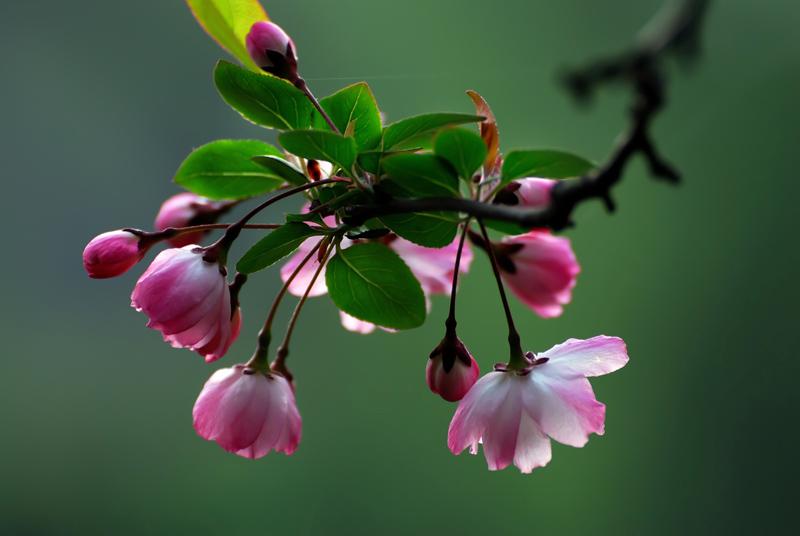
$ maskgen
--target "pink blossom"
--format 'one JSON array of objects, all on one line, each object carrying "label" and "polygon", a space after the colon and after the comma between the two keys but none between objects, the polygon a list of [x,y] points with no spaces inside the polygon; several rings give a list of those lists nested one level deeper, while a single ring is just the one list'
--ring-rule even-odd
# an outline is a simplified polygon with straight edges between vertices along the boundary
[{"label": "pink blossom", "polygon": [[461,341],[457,337],[453,339],[446,337],[432,352],[426,366],[426,381],[431,391],[439,395],[445,400],[451,402],[461,400],[475,383],[480,373],[478,364]]},{"label": "pink blossom", "polygon": [[358,319],[340,310],[340,320],[343,327],[349,331],[361,334],[369,334],[375,331],[377,326],[372,323]]},{"label": "pink blossom", "polygon": [[523,371],[501,370],[488,373],[479,380],[461,401],[451,422],[448,434],[448,447],[455,454],[459,454],[469,446],[471,454],[476,454],[481,443],[490,470],[500,470],[514,463],[524,474],[547,464],[551,458],[550,438],[567,445],[581,447],[587,443],[589,434],[604,435],[605,405],[597,401],[587,377],[603,375],[619,369],[627,363],[628,357],[624,342],[618,337],[598,336],[587,340],[570,339],[531,359],[531,365]]},{"label": "pink blossom", "polygon": [[143,312],[149,317],[148,326],[161,332],[165,340],[177,348],[188,348],[205,357],[206,362],[211,362],[222,357],[239,334],[241,319],[239,308],[232,312],[231,296],[222,267],[217,263],[204,260],[202,251],[197,245],[189,245],[182,248],[167,249],[160,253],[138,281],[131,296],[131,305],[137,310]]},{"label": "pink blossom", "polygon": [[293,390],[289,382],[282,376],[272,373],[266,374],[254,371],[240,364],[216,371],[205,384],[193,408],[193,424],[197,433],[205,439],[216,442],[227,451],[251,459],[261,458],[273,450],[290,455],[295,451],[301,438],[302,420],[297,408]]},{"label": "pink blossom", "polygon": [[[213,201],[189,192],[183,192],[170,197],[161,206],[155,220],[155,229],[160,230],[212,223],[216,221],[219,215],[229,206],[225,203]],[[187,245],[200,243],[207,232],[202,232],[180,234],[168,240],[175,247],[182,247]]]},{"label": "pink blossom", "polygon": [[[420,246],[402,238],[398,238],[390,243],[390,247],[404,260],[420,283],[426,296],[438,294],[449,295],[452,286],[453,274],[458,247],[458,238],[443,248],[431,248]],[[459,273],[467,273],[471,264],[473,256],[469,245],[465,243],[463,248]]]},{"label": "pink blossom", "polygon": [[557,181],[551,179],[537,178],[523,178],[513,182],[518,185],[518,189],[514,193],[519,201],[519,205],[534,208],[547,206],[550,202],[550,194]]},{"label": "pink blossom", "polygon": [[257,65],[268,72],[279,71],[272,74],[280,75],[285,67],[286,63],[296,62],[296,48],[293,42],[286,32],[279,26],[271,22],[265,21],[260,21],[253,24],[246,38],[246,47],[250,56]]},{"label": "pink blossom", "polygon": [[139,237],[129,231],[117,230],[100,234],[89,242],[83,252],[83,264],[88,275],[92,278],[109,278],[118,276],[126,272],[143,258],[147,251],[148,247],[143,247]]},{"label": "pink blossom", "polygon": [[504,280],[517,297],[537,314],[545,318],[557,317],[562,313],[564,305],[571,300],[572,289],[575,285],[580,268],[568,238],[554,236],[547,230],[534,230],[522,235],[504,237],[499,247],[499,263]]}]

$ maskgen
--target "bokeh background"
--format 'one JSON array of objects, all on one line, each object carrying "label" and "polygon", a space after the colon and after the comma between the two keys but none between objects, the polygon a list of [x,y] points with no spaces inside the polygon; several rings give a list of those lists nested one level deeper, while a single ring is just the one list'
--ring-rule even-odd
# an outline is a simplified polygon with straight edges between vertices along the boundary
[{"label": "bokeh background", "polygon": [[[407,334],[359,336],[342,331],[328,298],[313,300],[301,320],[291,357],[305,429],[300,449],[291,457],[273,454],[257,462],[237,458],[194,435],[190,413],[195,397],[212,369],[190,352],[170,350],[127,303],[138,270],[116,280],[90,281],[83,272],[79,256],[87,240],[101,231],[127,226],[149,228],[160,201],[177,190],[170,177],[191,148],[220,137],[274,139],[273,133],[245,123],[217,97],[211,82],[211,66],[224,54],[198,27],[182,1],[41,0],[0,2],[0,46],[2,50],[0,149],[3,176],[2,353],[0,368],[0,534],[430,534],[640,534],[779,533],[796,531],[798,395],[797,170],[800,6],[796,1],[714,1],[707,21],[704,57],[691,71],[673,67],[669,107],[654,126],[658,146],[686,175],[679,189],[651,181],[640,161],[632,166],[617,194],[620,210],[611,218],[598,206],[583,206],[570,233],[583,268],[573,302],[560,319],[543,321],[514,303],[527,347],[539,351],[570,337],[617,334],[628,342],[631,364],[618,373],[593,381],[598,398],[608,404],[607,433],[580,449],[556,445],[551,465],[526,476],[514,470],[489,473],[482,456],[451,455],[444,439],[453,408],[427,392],[423,375],[426,355],[441,336],[446,300],[435,299],[428,325]],[[624,124],[628,94],[612,87],[601,92],[591,108],[580,110],[554,82],[559,69],[623,47],[660,4],[659,0],[507,0],[499,3],[474,0],[270,0],[266,9],[297,41],[304,73],[320,96],[361,79],[369,81],[390,120],[425,111],[471,111],[464,90],[474,87],[493,103],[504,147],[563,147],[602,161]],[[486,260],[479,257],[462,287],[460,321],[464,338],[485,369],[505,355],[503,318]],[[277,282],[274,270],[253,278],[244,297],[245,329],[223,365],[246,359]],[[285,204],[262,221],[294,207]]]}]

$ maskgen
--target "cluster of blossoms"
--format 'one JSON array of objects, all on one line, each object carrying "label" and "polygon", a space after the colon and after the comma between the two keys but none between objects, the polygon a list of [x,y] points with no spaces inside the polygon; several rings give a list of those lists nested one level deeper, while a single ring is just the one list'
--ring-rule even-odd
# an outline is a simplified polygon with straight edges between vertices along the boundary
[{"label": "cluster of blossoms", "polygon": [[[209,363],[223,358],[239,335],[242,317],[237,297],[248,277],[239,271],[229,278],[228,251],[243,229],[281,227],[273,224],[249,224],[250,219],[268,205],[289,195],[302,194],[307,199],[299,215],[306,217],[308,234],[295,240],[292,248],[261,251],[260,256],[288,257],[280,271],[283,286],[260,333],[257,347],[250,361],[215,371],[203,387],[193,409],[194,428],[201,437],[218,443],[225,450],[247,458],[260,458],[272,450],[292,454],[301,440],[302,423],[296,402],[293,378],[286,365],[289,339],[305,299],[326,294],[330,254],[372,243],[387,247],[406,265],[421,287],[427,309],[433,295],[451,295],[445,336],[427,358],[425,375],[429,389],[446,401],[459,403],[448,432],[447,446],[456,455],[468,447],[474,455],[481,443],[490,469],[495,470],[514,464],[525,474],[548,463],[551,456],[550,439],[576,447],[584,446],[590,433],[604,434],[605,405],[597,401],[587,378],[610,373],[625,365],[628,358],[623,340],[603,335],[586,340],[571,339],[542,353],[523,352],[504,294],[503,281],[523,304],[542,318],[558,317],[569,300],[580,269],[569,240],[540,228],[492,241],[480,219],[477,233],[470,218],[459,220],[460,235],[442,248],[424,247],[388,229],[354,229],[345,224],[339,212],[315,193],[336,183],[357,189],[359,179],[337,176],[333,163],[303,159],[298,169],[304,176],[304,184],[282,184],[284,192],[267,200],[235,223],[215,223],[242,199],[212,200],[188,191],[165,200],[155,220],[155,232],[127,229],[103,233],[89,242],[83,253],[84,268],[91,278],[119,277],[141,261],[155,244],[168,243],[139,278],[131,295],[131,306],[148,316],[147,326],[160,332],[170,346],[192,350]],[[509,323],[510,359],[480,378],[479,364],[456,333],[455,302],[459,274],[468,272],[474,256],[469,243],[487,253],[496,275]],[[287,34],[274,23],[263,21],[253,24],[245,43],[252,60],[264,71],[306,89],[297,72],[296,47]],[[533,208],[548,206],[555,179],[522,177],[485,192],[478,188],[474,197],[490,202]],[[287,292],[300,298],[276,358],[270,363],[268,356],[272,321],[278,305]],[[496,152],[496,127],[490,125],[492,136],[483,136],[489,150],[477,183],[492,184],[503,158]],[[341,310],[341,324],[350,331],[367,334],[380,327],[386,331],[397,331]],[[211,230],[224,229],[222,237],[208,245],[202,245]],[[325,114],[308,90],[308,98]],[[298,159],[286,154],[287,163]]]}]

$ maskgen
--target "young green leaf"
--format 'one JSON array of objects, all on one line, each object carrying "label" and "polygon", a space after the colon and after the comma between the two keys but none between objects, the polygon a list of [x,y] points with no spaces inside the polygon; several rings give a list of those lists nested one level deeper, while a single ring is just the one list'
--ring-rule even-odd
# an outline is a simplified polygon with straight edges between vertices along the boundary
[{"label": "young green leaf", "polygon": [[556,150],[525,150],[521,151],[511,151],[505,157],[502,168],[502,183],[506,183],[519,178],[528,177],[551,178],[556,179],[580,176],[591,170],[594,166],[590,161],[573,154]]},{"label": "young green leaf", "polygon": [[250,57],[245,46],[245,38],[252,25],[256,22],[268,19],[266,12],[257,0],[187,0],[188,6],[203,29],[223,48],[253,70],[259,70]]},{"label": "young green leaf", "polygon": [[383,137],[383,149],[389,149],[401,147],[422,134],[447,126],[477,122],[481,122],[484,118],[480,116],[456,113],[433,113],[420,115],[400,120],[387,126],[384,130]]},{"label": "young green leaf", "polygon": [[434,140],[434,152],[439,156],[447,160],[457,170],[460,177],[469,181],[477,170],[481,167],[487,155],[487,149],[481,137],[474,132],[461,128],[452,128],[441,131]]},{"label": "young green leaf", "polygon": [[[396,197],[435,197],[439,196],[452,197],[460,195],[458,179],[450,165],[435,155],[425,154],[398,154],[384,159],[384,169],[389,177],[380,181],[380,187],[388,193]],[[388,215],[379,218],[384,224],[400,236],[417,244],[428,247],[443,247],[451,243],[457,233],[458,215],[450,212],[421,212],[417,213]]]},{"label": "young green leaf", "polygon": [[302,223],[287,223],[268,234],[247,251],[237,264],[236,268],[240,273],[250,274],[266,268],[295,251],[303,241],[312,236],[323,234],[320,228],[313,228]]},{"label": "young green leaf", "polygon": [[[382,132],[381,118],[377,103],[371,90],[365,82],[360,82],[349,86],[320,101],[322,107],[328,114],[341,133],[348,131],[348,125],[352,129],[358,148],[362,151],[371,149],[379,144]],[[326,130],[330,128],[320,113],[314,113],[313,127],[322,130]]]},{"label": "young green leaf", "polygon": [[214,72],[214,79],[217,89],[224,101],[237,111],[246,119],[258,125],[279,130],[306,129],[311,125],[313,107],[303,93],[285,80],[263,73],[252,72],[222,60],[217,63]]},{"label": "young green leaf", "polygon": [[259,155],[252,159],[255,163],[265,168],[271,172],[276,176],[280,177],[290,184],[299,186],[309,182],[308,178],[297,167],[280,157],[269,155]]},{"label": "young green leaf", "polygon": [[279,134],[279,142],[287,151],[301,157],[328,161],[340,167],[349,173],[355,161],[358,152],[355,140],[351,137],[345,137],[330,131],[318,130],[297,130]]},{"label": "young green leaf", "polygon": [[386,327],[398,329],[408,329],[417,327],[423,324],[426,316],[425,299],[420,285],[408,267],[397,254],[385,245],[373,242],[355,245],[339,251],[329,262],[326,271],[326,281],[331,298],[338,308],[356,318]]},{"label": "young green leaf", "polygon": [[186,158],[177,171],[174,179],[176,183],[193,192],[212,199],[239,199],[267,193],[278,188],[283,182],[282,178],[253,162],[251,158],[261,155],[281,155],[280,151],[272,145],[256,140],[218,140],[199,147]]}]

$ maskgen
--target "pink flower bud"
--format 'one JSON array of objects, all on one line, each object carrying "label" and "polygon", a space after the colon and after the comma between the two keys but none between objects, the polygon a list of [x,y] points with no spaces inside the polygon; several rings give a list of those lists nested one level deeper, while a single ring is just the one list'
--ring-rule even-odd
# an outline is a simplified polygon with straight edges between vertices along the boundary
[{"label": "pink flower bud", "polygon": [[[183,192],[168,198],[161,206],[155,220],[155,229],[160,230],[213,223],[229,208],[229,203],[216,202],[189,192]],[[168,240],[175,247],[182,247],[187,245],[200,243],[207,232],[201,232],[181,234]]]},{"label": "pink flower bud", "polygon": [[433,350],[428,361],[426,369],[426,379],[430,390],[450,402],[461,400],[475,383],[480,373],[478,364],[461,341],[456,337],[445,337],[439,345]]},{"label": "pink flower bud", "polygon": [[253,24],[246,38],[246,46],[250,56],[256,64],[265,71],[280,77],[293,81],[297,78],[296,70],[297,62],[296,49],[292,40],[280,26],[268,21],[260,21]]},{"label": "pink flower bud", "polygon": [[587,378],[607,374],[623,367],[629,361],[625,343],[617,337],[598,336],[587,340],[570,339],[536,356],[525,370],[500,370],[488,373],[477,382],[461,401],[451,422],[448,433],[448,448],[457,455],[469,446],[471,454],[476,454],[481,443],[490,470],[499,470],[513,464],[526,474],[547,464],[551,458],[550,438],[572,447],[583,447],[591,434],[604,435],[605,405],[597,401]]},{"label": "pink flower bud", "polygon": [[123,274],[141,260],[146,253],[148,248],[142,246],[139,237],[129,231],[118,230],[101,234],[90,241],[85,248],[83,254],[83,265],[90,278],[110,278]]},{"label": "pink flower bud", "polygon": [[196,244],[181,248],[167,249],[159,254],[138,281],[131,296],[131,306],[149,316],[148,327],[161,331],[165,341],[177,348],[188,348],[205,357],[207,363],[222,357],[239,334],[241,319],[239,309],[232,310],[231,294],[221,267],[215,262],[206,261],[203,257],[203,252]]},{"label": "pink flower bud", "polygon": [[297,408],[294,393],[290,384],[283,376],[253,371],[242,364],[216,371],[205,384],[193,408],[193,422],[196,432],[205,439],[216,442],[227,451],[251,459],[261,458],[272,450],[290,455],[295,451],[301,438],[302,420]]},{"label": "pink flower bud", "polygon": [[523,178],[511,182],[498,192],[495,197],[495,202],[507,205],[517,205],[532,208],[542,208],[550,204],[551,192],[557,181],[551,179],[537,178]]},{"label": "pink flower bud", "polygon": [[568,238],[554,236],[547,230],[535,230],[522,235],[505,237],[496,248],[501,275],[515,295],[537,314],[544,318],[557,317],[563,312],[563,305],[568,304],[580,269]]}]

